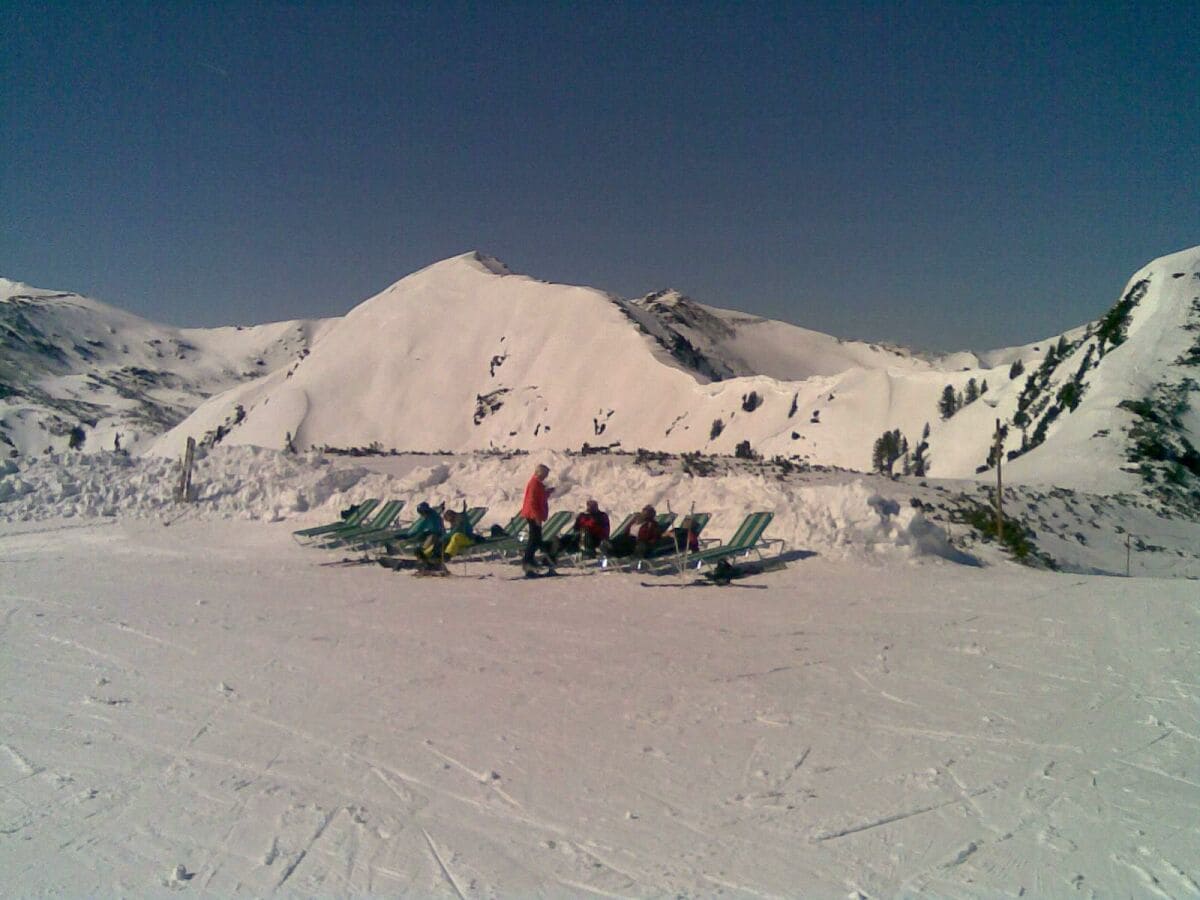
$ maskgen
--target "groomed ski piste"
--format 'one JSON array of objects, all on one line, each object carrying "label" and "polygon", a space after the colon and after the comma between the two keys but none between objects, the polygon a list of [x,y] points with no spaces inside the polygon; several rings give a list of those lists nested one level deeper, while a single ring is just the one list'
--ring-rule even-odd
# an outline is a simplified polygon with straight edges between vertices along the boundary
[{"label": "groomed ski piste", "polygon": [[[1194,896],[1200,893],[1200,699],[1197,612],[1200,528],[1135,499],[1021,485],[1006,491],[1005,504],[1057,570],[1019,565],[963,522],[961,511],[989,501],[987,484],[814,469],[786,472],[767,463],[718,458],[706,477],[671,458],[573,455],[340,457],[221,447],[200,455],[193,503],[176,503],[177,460],[110,453],[52,455],[7,461],[0,470],[0,864],[6,896],[420,896],[795,897]],[[324,567],[345,553],[297,546],[292,531],[336,519],[343,508],[370,497],[405,499],[408,520],[418,500],[488,506],[484,526],[510,518],[536,462],[551,466],[552,511],[596,498],[617,517],[643,504],[713,513],[706,536],[728,538],[748,511],[773,511],[768,537],[784,539],[788,568],[741,581],[762,588],[649,590],[639,583],[681,584],[688,576],[616,573],[521,582],[504,562],[450,562],[453,578],[416,578],[376,566]]]}]

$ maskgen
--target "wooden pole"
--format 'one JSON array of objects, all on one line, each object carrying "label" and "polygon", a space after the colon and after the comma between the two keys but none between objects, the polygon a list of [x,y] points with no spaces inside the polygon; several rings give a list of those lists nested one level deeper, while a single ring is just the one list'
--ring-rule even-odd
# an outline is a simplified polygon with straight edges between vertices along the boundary
[{"label": "wooden pole", "polygon": [[1131,536],[1127,531],[1126,536],[1126,547],[1127,555],[1126,576],[1130,578],[1131,570]]},{"label": "wooden pole", "polygon": [[1002,482],[1002,435],[1000,419],[996,418],[995,442],[994,453],[995,453],[997,481],[996,490],[996,518],[997,542],[1003,544]]},{"label": "wooden pole", "polygon": [[189,502],[191,498],[191,484],[192,470],[196,445],[195,438],[188,436],[184,457],[182,462],[180,479],[177,489],[177,501],[182,502]]}]

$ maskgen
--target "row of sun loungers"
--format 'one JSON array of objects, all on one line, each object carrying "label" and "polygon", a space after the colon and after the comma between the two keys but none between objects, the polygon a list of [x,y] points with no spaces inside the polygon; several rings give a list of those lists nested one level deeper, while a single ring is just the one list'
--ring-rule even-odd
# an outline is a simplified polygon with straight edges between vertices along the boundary
[{"label": "row of sun loungers", "polygon": [[[727,542],[703,538],[703,530],[710,520],[708,513],[692,513],[693,526],[700,538],[700,550],[678,547],[669,532],[676,518],[674,513],[659,513],[658,523],[666,537],[643,558],[608,558],[602,552],[593,560],[576,553],[558,563],[577,566],[594,565],[603,570],[632,570],[661,572],[703,568],[725,560],[754,555],[763,560],[765,551],[783,552],[783,540],[764,538],[765,531],[773,518],[773,512],[749,513]],[[360,503],[353,513],[342,520],[293,532],[294,538],[303,545],[340,550],[357,550],[365,555],[410,552],[419,539],[405,537],[409,525],[396,525],[405,502],[394,499],[385,503],[373,498]],[[518,514],[495,536],[487,535],[457,556],[456,560],[511,559],[523,554],[525,522]],[[551,515],[543,527],[543,541],[548,542],[562,534],[575,517],[571,511],[561,510]],[[465,512],[475,532],[486,513],[487,507],[472,507]],[[632,517],[632,512],[611,533],[620,534]]]}]

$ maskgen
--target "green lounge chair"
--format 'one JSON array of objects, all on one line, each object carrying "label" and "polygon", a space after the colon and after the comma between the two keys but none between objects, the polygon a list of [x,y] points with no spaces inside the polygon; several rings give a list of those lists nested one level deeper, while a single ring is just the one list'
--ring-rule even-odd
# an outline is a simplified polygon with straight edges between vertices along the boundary
[{"label": "green lounge chair", "polygon": [[[656,514],[656,521],[661,531],[666,535],[670,530],[678,514],[670,512]],[[617,535],[623,532],[637,513],[629,513],[615,529],[610,530],[610,535]],[[584,553],[580,549],[566,558],[570,564],[578,566],[584,565]],[[605,555],[601,555],[595,559],[598,566],[605,569],[615,568],[610,560]],[[672,538],[664,536],[661,550],[665,553],[669,549],[673,549],[674,543]],[[708,514],[703,514],[705,524],[708,519]],[[697,519],[701,514],[696,514]]]},{"label": "green lounge chair", "polygon": [[[610,529],[610,536],[614,536],[622,533],[628,528],[631,520],[641,512],[639,511],[626,515],[616,527]],[[656,519],[660,529],[665,532],[671,525],[676,517],[676,514],[668,512],[657,514]]]},{"label": "green lounge chair", "polygon": [[359,527],[366,518],[382,502],[377,498],[371,498],[361,502],[350,516],[335,522],[294,531],[293,536],[296,541],[302,544],[310,543],[316,538],[342,531],[347,531]]},{"label": "green lounge chair", "polygon": [[[407,533],[415,522],[400,528],[384,528],[358,535],[353,541],[347,541],[344,545],[365,551],[399,549],[409,546],[419,539],[423,539],[426,535],[411,536]],[[473,530],[486,513],[488,507],[472,507],[465,514]]]},{"label": "green lounge chair", "polygon": [[[683,559],[702,551],[689,551],[686,546],[682,547],[677,544],[673,533],[665,535],[656,547],[643,559],[637,561],[634,568],[640,571],[647,570],[656,572],[668,569],[681,567]],[[702,540],[700,536],[711,518],[710,513],[694,513],[690,515],[698,540]]]},{"label": "green lounge chair", "polygon": [[519,513],[511,518],[508,523],[503,526],[504,535],[482,535],[483,539],[474,546],[482,547],[504,541],[519,540],[527,525],[527,520]]},{"label": "green lounge chair", "polygon": [[[519,537],[507,540],[502,539],[494,542],[485,542],[477,545],[483,554],[494,557],[507,558],[512,555],[523,553],[527,542]],[[574,515],[571,511],[561,510],[552,514],[543,525],[542,532],[543,541],[547,542],[559,535],[569,522],[573,521]]]},{"label": "green lounge chair", "polygon": [[[601,568],[607,570],[620,570],[627,564],[616,560],[628,560],[631,564],[635,557],[609,557],[603,554],[599,557],[597,565]],[[676,518],[676,514],[672,512],[666,512],[656,514],[656,522],[661,532],[665,535],[670,529]],[[623,534],[630,526],[631,520],[639,513],[632,513],[625,517],[617,528],[610,531],[610,538]]]},{"label": "green lounge chair", "polygon": [[774,517],[772,512],[756,512],[748,515],[728,542],[707,548],[687,556],[686,567],[699,569],[706,565],[714,565],[722,559],[729,559],[736,556],[747,556],[754,553],[762,560],[762,549],[778,544],[781,552],[785,543],[780,539],[763,539],[763,533]]},{"label": "green lounge chair", "polygon": [[405,504],[403,500],[393,500],[386,503],[382,506],[374,517],[355,528],[342,531],[327,535],[318,540],[325,549],[346,546],[357,540],[363,535],[392,527]]},{"label": "green lounge chair", "polygon": [[519,541],[520,536],[526,525],[526,519],[518,513],[514,516],[503,527],[504,534],[495,536],[487,535],[481,535],[481,540],[460,552],[455,558],[462,561],[483,558],[497,548],[514,541]]},{"label": "green lounge chair", "polygon": [[636,512],[626,515],[619,525],[615,529],[610,527],[610,535],[620,534],[629,524],[629,523],[637,513]]}]

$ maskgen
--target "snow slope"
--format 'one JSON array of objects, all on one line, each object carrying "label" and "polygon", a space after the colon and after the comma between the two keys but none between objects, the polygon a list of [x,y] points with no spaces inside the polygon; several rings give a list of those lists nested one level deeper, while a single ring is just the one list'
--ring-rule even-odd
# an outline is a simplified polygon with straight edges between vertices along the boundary
[{"label": "snow slope", "polygon": [[[937,366],[904,353],[851,344],[791,326],[742,319],[680,300],[624,302],[593,289],[551,284],[512,274],[475,253],[429,266],[358,306],[324,337],[301,364],[215,399],[154,446],[154,451],[175,455],[187,434],[198,438],[244,415],[225,440],[281,448],[289,434],[301,446],[364,446],[370,444],[414,449],[577,448],[583,444],[729,452],[746,439],[760,452],[807,456],[826,463],[867,467],[871,443],[885,424],[914,412],[889,401],[893,380],[916,385],[921,407],[932,409],[945,376]],[[763,373],[725,379],[728,374],[764,370],[808,378],[785,383]],[[680,324],[683,308],[690,324]]]},{"label": "snow slope", "polygon": [[837,375],[853,368],[923,371],[938,369],[979,368],[978,360],[971,353],[926,359],[902,348],[844,340],[786,323],[703,305],[675,291],[661,291],[633,301],[632,306],[648,311],[664,327],[662,332],[682,335],[724,378],[763,374],[779,381],[800,381],[815,377]]},{"label": "snow slope", "polygon": [[[1009,461],[1008,477],[1017,481],[1066,484],[1081,490],[1102,491],[1134,490],[1148,483],[1160,492],[1175,479],[1195,496],[1200,457],[1192,458],[1189,470],[1180,463],[1200,434],[1200,409],[1194,399],[1200,362],[1200,247],[1159,258],[1132,276],[1117,304],[1104,319],[1063,335],[1053,359],[1046,358],[1056,343],[1042,342],[1043,359],[1015,380],[997,377],[985,401],[963,409],[941,427],[932,441],[936,472],[966,470],[985,461],[986,454],[970,436],[992,431],[997,416],[1010,427],[1005,449],[1018,455]],[[1160,448],[1139,451],[1139,415],[1129,405],[1149,404],[1149,415],[1163,422]],[[1022,443],[1034,443],[1041,428],[1046,442],[1022,454]],[[1070,394],[1080,398],[1072,409]]]}]

